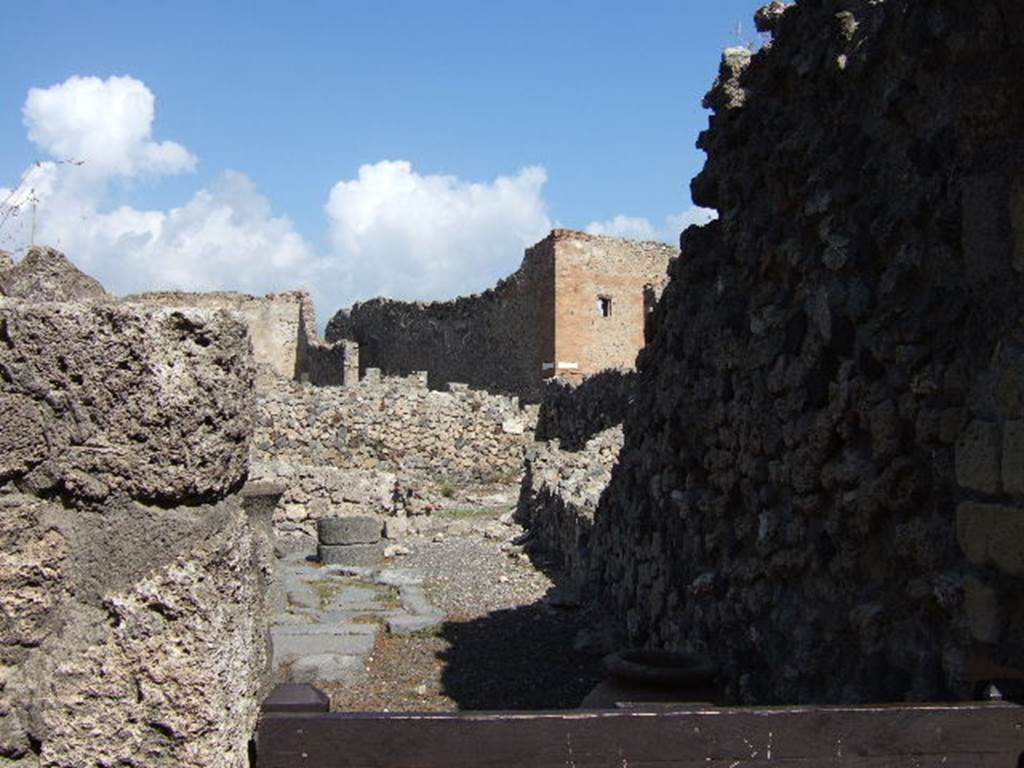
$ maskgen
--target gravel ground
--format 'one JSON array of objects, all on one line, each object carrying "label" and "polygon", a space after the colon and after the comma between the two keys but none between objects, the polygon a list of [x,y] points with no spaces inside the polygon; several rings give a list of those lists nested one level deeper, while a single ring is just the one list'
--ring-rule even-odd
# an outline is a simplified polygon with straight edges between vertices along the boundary
[{"label": "gravel ground", "polygon": [[508,522],[508,508],[459,510],[436,515],[422,531],[402,542],[411,552],[390,564],[420,571],[425,577],[424,587],[432,602],[447,615],[442,627],[407,637],[395,637],[382,633],[369,660],[367,677],[357,684],[329,689],[333,709],[352,711],[422,711],[574,708],[600,679],[599,658],[575,651],[572,643],[578,632],[589,624],[586,610],[573,604],[572,593],[556,584],[560,576],[541,560],[534,563],[512,542],[523,530]]}]

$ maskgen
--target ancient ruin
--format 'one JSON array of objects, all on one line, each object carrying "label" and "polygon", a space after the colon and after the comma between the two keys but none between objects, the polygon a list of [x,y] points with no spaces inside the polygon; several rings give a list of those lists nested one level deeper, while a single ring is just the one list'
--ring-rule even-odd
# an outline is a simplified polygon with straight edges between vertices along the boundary
[{"label": "ancient ruin", "polygon": [[[260,703],[275,682],[316,682],[348,708],[385,700],[409,709],[454,703],[465,708],[576,706],[594,682],[583,658],[626,647],[686,653],[707,662],[716,705],[968,700],[990,683],[1010,697],[1024,678],[1020,583],[1024,570],[1024,338],[1021,326],[1024,247],[1024,8],[1007,1],[803,0],[769,4],[756,15],[759,29],[771,38],[760,50],[728,49],[705,103],[713,115],[699,142],[709,159],[692,186],[695,202],[718,210],[718,220],[683,232],[680,249],[557,230],[527,252],[519,271],[481,295],[431,305],[371,300],[334,315],[322,340],[306,293],[111,295],[53,249],[35,248],[17,261],[0,252],[0,765],[247,766]],[[424,652],[446,670],[430,684],[401,677],[404,662]],[[497,698],[467,659],[513,672]],[[571,668],[556,698],[543,698],[555,664]]]},{"label": "ancient ruin", "polygon": [[[0,626],[0,754],[6,762],[29,765],[113,764],[243,766],[260,699],[269,684],[267,591],[271,554],[270,530],[247,512],[244,493],[253,410],[253,368],[245,326],[224,313],[124,305],[112,299],[53,251],[39,250],[0,274],[0,507],[2,622]],[[43,302],[21,299],[21,287],[46,291]]]},{"label": "ancient ruin", "polygon": [[451,382],[466,383],[476,388],[516,395],[531,403],[540,400],[545,379],[560,377],[575,381],[608,368],[631,368],[643,343],[646,322],[667,281],[667,266],[678,250],[660,243],[631,241],[559,229],[527,250],[519,270],[485,293],[444,302],[414,303],[375,299],[338,312],[327,325],[328,341],[350,340],[359,343],[361,368],[376,367],[389,374],[403,375],[426,369],[430,388],[442,388]]},{"label": "ancient ruin", "polygon": [[728,50],[706,104],[714,110],[710,129],[699,138],[709,160],[693,186],[695,200],[720,211],[720,221],[686,231],[663,298],[655,311],[652,341],[642,353],[622,449],[607,489],[592,489],[586,503],[559,489],[574,476],[570,464],[558,475],[546,454],[536,458],[529,522],[553,512],[548,538],[583,581],[623,619],[634,643],[710,653],[732,701],[846,701],[969,698],[980,680],[1019,677],[1023,657],[1015,583],[1020,574],[1020,424],[1021,142],[1020,51],[1024,12],[1009,3],[918,3],[891,1],[880,3],[802,2],[786,9],[775,3],[759,21],[775,38],[763,51]]}]

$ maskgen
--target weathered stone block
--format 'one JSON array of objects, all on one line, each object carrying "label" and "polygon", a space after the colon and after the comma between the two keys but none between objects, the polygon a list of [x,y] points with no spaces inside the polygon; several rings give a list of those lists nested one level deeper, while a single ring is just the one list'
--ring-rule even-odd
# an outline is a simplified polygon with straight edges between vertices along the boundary
[{"label": "weathered stone block", "polygon": [[381,540],[382,528],[382,522],[377,518],[366,516],[350,516],[348,517],[338,517],[324,518],[318,521],[318,536],[320,544],[333,545],[373,544]]},{"label": "weathered stone block", "polygon": [[980,642],[989,643],[995,643],[999,641],[1002,627],[1002,617],[999,604],[999,599],[996,591],[973,576],[967,579],[965,585],[965,601],[964,605],[969,624],[972,637]]},{"label": "weathered stone block", "polygon": [[102,299],[108,295],[100,283],[77,268],[61,253],[51,248],[43,247],[32,247],[21,261],[15,264],[0,257],[0,296],[16,297],[37,302],[46,301],[68,301]]},{"label": "weathered stone block", "polygon": [[408,532],[409,526],[408,519],[404,517],[392,517],[385,520],[384,527],[384,534],[387,539],[392,540],[403,538]]},{"label": "weathered stone block", "polygon": [[383,558],[383,545],[379,544],[318,545],[318,558],[321,563],[330,565],[359,566],[373,565],[380,562]]},{"label": "weathered stone block", "polygon": [[394,616],[388,619],[386,624],[388,633],[392,635],[409,635],[419,632],[424,632],[438,628],[445,622],[445,616],[441,612],[430,613],[430,614]]},{"label": "weathered stone block", "polygon": [[1001,491],[1000,438],[999,426],[993,422],[975,420],[970,423],[957,440],[955,450],[955,467],[957,482],[964,487],[990,494],[997,494]]},{"label": "weathered stone block", "polygon": [[950,408],[942,411],[940,418],[940,428],[939,437],[942,442],[948,444],[953,444],[961,433],[969,417],[965,408]]},{"label": "weathered stone block", "polygon": [[1003,488],[1006,493],[1018,495],[1024,494],[1024,421],[1012,421],[1005,423],[1003,431],[1002,458],[1002,482]]},{"label": "weathered stone block", "polygon": [[966,502],[957,507],[957,538],[962,550],[971,562],[980,566],[994,566],[1003,572],[1015,576],[1024,576],[1024,508]]},{"label": "weathered stone block", "polygon": [[0,500],[0,622],[0,756],[28,755],[21,763],[34,766],[145,765],[149,768],[191,767],[238,768],[248,764],[248,743],[269,678],[268,624],[263,577],[271,556],[265,535],[255,529],[242,507],[234,500],[207,507],[166,510],[129,503],[70,514],[60,504],[7,493]]},{"label": "weathered stone block", "polygon": [[35,491],[62,492],[73,498],[97,500],[117,490],[139,500],[176,504],[213,500],[240,486],[246,477],[253,408],[253,368],[246,328],[226,314],[101,303],[87,304],[36,304],[2,300],[0,307],[0,366],[5,372],[0,386],[0,481],[12,479]]}]

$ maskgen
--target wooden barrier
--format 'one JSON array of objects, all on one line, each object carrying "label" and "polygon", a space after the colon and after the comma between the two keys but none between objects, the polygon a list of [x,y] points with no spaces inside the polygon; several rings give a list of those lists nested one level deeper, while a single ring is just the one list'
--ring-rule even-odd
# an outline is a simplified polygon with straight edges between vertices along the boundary
[{"label": "wooden barrier", "polygon": [[257,734],[257,768],[502,768],[506,766],[577,768],[642,768],[653,766],[687,768],[727,768],[839,766],[862,768],[1024,768],[1024,707],[1003,702],[809,707],[700,708],[640,710],[415,714],[411,713],[327,713],[327,698],[310,686],[292,686],[286,697],[276,691],[265,706]]}]

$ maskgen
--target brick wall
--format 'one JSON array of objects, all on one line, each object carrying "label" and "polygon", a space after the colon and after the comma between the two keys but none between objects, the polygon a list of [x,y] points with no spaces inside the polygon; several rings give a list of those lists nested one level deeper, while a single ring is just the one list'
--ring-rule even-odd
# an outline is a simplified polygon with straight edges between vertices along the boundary
[{"label": "brick wall", "polygon": [[667,280],[667,267],[677,249],[660,243],[632,241],[556,229],[549,238],[555,250],[555,361],[560,376],[577,379],[608,368],[632,368],[637,354],[644,345],[644,328],[646,316],[645,288],[659,296]]},{"label": "brick wall", "polygon": [[[450,382],[466,382],[475,387],[517,395],[532,403],[541,400],[543,378],[559,374],[576,378],[608,368],[632,367],[637,352],[643,346],[645,317],[644,298],[646,285],[657,295],[667,280],[666,268],[676,249],[662,244],[629,241],[557,229],[527,251],[520,269],[492,290],[447,302],[415,303],[378,299],[354,305],[351,310],[339,312],[327,326],[327,340],[353,339],[361,345],[361,368],[376,367],[391,375],[407,375],[416,370],[429,370],[429,386],[438,390]],[[598,307],[600,297],[611,300],[610,316],[604,317]],[[572,364],[558,368],[559,362]]]}]

